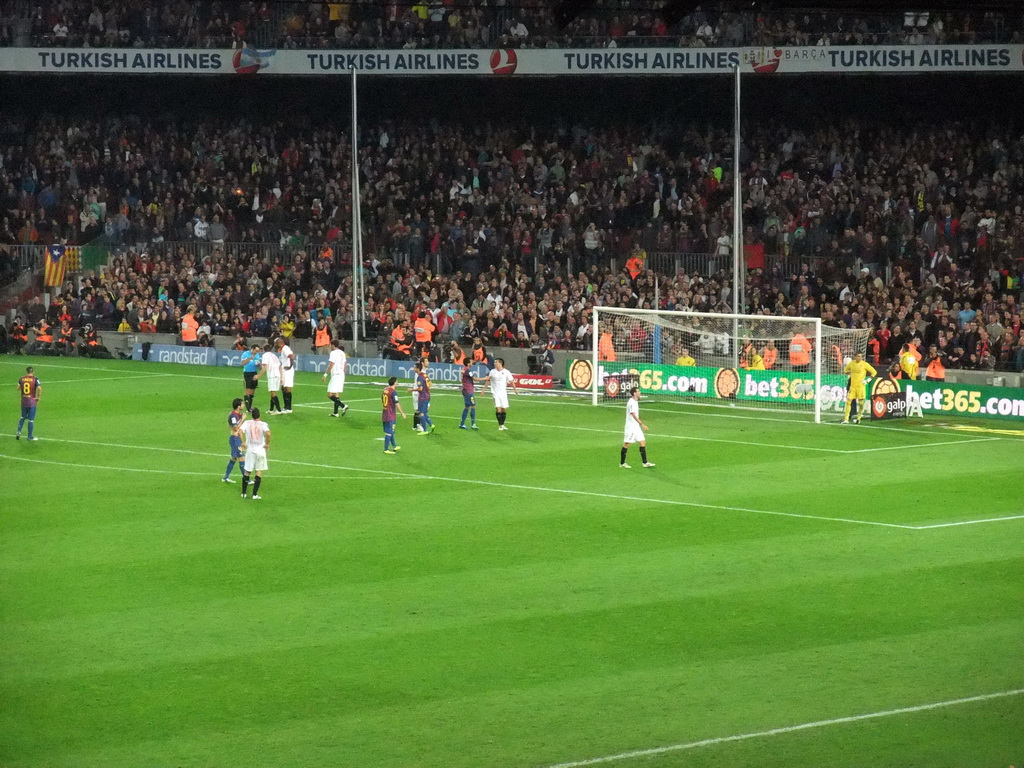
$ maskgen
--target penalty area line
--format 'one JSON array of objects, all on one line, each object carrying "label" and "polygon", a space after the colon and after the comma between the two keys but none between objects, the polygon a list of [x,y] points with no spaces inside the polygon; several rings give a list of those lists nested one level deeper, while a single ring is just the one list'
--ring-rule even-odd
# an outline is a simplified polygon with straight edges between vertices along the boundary
[{"label": "penalty area line", "polygon": [[[562,494],[595,498],[676,506],[698,509],[713,510],[770,516],[812,520],[908,530],[914,530],[913,526],[884,522],[768,510],[650,497],[615,494],[565,488],[527,485],[523,484],[383,470],[280,459],[271,459],[274,463],[311,468],[318,468],[367,473],[377,476],[456,483],[488,487]],[[57,438],[38,438],[49,442],[110,447],[131,450],[146,450],[223,458],[225,454],[165,447],[133,445]],[[2,433],[0,436],[11,437],[10,433]]]},{"label": "penalty area line", "polygon": [[974,443],[1000,441],[999,437],[981,438],[934,442],[904,445],[857,449],[852,449],[844,451],[844,453],[853,454],[886,451],[925,448],[937,446],[964,445]]},{"label": "penalty area line", "polygon": [[701,740],[647,749],[637,750],[599,757],[550,765],[548,768],[578,768],[659,755],[717,745],[771,737],[804,731],[922,712],[980,702],[1018,696],[1024,693],[1024,688],[985,694],[863,714],[817,721],[747,733]]},{"label": "penalty area line", "polygon": [[[192,476],[212,478],[223,477],[223,473],[209,472],[168,470],[147,468],[135,468],[119,466],[101,465],[29,458],[0,453],[0,458],[31,463],[68,467],[126,472],[183,476]],[[288,479],[303,480],[380,480],[378,475],[341,475],[334,477],[327,475],[281,475],[268,472],[268,476],[272,476],[276,480],[284,480]]]},{"label": "penalty area line", "polygon": [[938,529],[971,525],[1024,519],[1024,515],[1013,515],[1000,517],[949,522],[944,523],[914,526],[915,530],[925,530]]}]

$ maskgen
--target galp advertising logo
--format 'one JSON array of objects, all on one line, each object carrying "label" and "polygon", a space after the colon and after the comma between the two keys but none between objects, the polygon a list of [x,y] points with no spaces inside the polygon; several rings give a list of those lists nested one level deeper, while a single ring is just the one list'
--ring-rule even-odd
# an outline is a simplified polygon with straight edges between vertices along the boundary
[{"label": "galp advertising logo", "polygon": [[236,73],[245,75],[254,74],[269,67],[271,62],[272,57],[276,54],[276,50],[271,49],[265,50],[259,50],[251,48],[244,48],[234,51],[232,58],[232,65]]},{"label": "galp advertising logo", "polygon": [[490,56],[490,66],[492,73],[499,75],[510,75],[515,72],[518,64],[518,59],[517,52],[513,49],[494,49]]}]

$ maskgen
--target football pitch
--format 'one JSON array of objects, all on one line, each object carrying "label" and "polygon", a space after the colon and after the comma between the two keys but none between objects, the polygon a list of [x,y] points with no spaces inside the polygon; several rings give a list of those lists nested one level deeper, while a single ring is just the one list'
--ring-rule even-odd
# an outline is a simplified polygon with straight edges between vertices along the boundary
[{"label": "football pitch", "polygon": [[[1004,768],[1024,761],[1024,434],[1008,422],[977,422],[967,431],[925,420],[847,427],[780,414],[642,400],[651,468],[643,469],[634,445],[628,471],[617,467],[626,410],[623,401],[598,407],[567,397],[512,395],[507,432],[498,432],[489,396],[478,395],[478,431],[458,430],[462,396],[451,390],[434,393],[435,434],[414,436],[411,419],[398,422],[399,455],[382,454],[379,384],[348,381],[348,415],[333,420],[319,375],[298,373],[293,414],[271,417],[272,447],[259,501],[240,499],[240,486],[224,484],[230,400],[242,394],[239,370],[125,362],[8,358],[0,362],[0,766],[471,768],[786,766],[790,768]],[[14,439],[19,404],[15,381],[33,363],[43,386],[34,442]],[[407,382],[399,382],[402,405],[411,412]],[[255,403],[266,409],[263,382]]]}]

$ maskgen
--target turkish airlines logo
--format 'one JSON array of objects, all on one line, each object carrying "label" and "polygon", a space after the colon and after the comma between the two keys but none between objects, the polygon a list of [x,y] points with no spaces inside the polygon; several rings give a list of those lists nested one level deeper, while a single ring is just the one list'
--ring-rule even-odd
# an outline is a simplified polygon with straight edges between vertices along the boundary
[{"label": "turkish airlines logo", "polygon": [[490,66],[492,73],[499,75],[511,75],[517,70],[518,60],[517,52],[513,49],[494,49],[490,56]]},{"label": "turkish airlines logo", "polygon": [[771,74],[776,72],[779,68],[781,61],[782,49],[764,49],[752,57],[751,62],[754,72],[760,74]]},{"label": "turkish airlines logo", "polygon": [[232,66],[237,74],[255,74],[261,70],[270,66],[271,60],[277,51],[272,49],[264,50],[259,50],[251,48],[236,49],[232,57]]}]

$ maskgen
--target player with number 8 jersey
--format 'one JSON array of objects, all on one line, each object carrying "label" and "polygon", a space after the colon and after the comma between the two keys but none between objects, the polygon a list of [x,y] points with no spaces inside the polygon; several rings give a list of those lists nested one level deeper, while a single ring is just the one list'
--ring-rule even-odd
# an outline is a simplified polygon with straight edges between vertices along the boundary
[{"label": "player with number 8 jersey", "polygon": [[21,417],[18,423],[16,438],[20,440],[24,423],[28,420],[28,440],[33,442],[37,439],[34,435],[34,422],[41,391],[41,384],[35,375],[33,367],[29,366],[26,370],[26,374],[19,379],[18,386],[21,399]]}]

